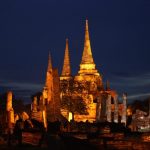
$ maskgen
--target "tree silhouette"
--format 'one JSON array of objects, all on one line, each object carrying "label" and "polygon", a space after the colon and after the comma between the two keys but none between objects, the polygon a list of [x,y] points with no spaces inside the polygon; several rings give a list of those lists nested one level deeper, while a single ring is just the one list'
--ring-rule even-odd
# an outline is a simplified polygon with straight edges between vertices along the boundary
[{"label": "tree silhouette", "polygon": [[70,112],[71,112],[73,116],[73,120],[74,120],[74,116],[75,112],[77,114],[88,114],[87,111],[86,103],[85,103],[81,97],[77,96],[76,97],[70,96],[64,96],[62,99],[61,103],[61,107],[64,109],[66,109]]}]

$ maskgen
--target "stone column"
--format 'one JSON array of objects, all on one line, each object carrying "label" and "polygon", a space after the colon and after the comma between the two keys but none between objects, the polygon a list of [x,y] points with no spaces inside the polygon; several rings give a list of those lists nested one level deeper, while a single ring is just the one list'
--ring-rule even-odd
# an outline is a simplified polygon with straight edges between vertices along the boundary
[{"label": "stone column", "polygon": [[43,98],[46,104],[48,104],[48,100],[47,102],[48,96],[48,92],[46,87],[45,86],[42,93],[43,97]]},{"label": "stone column", "polygon": [[106,109],[107,105],[106,103],[107,103],[106,99],[107,101],[106,96],[105,94],[102,95],[101,104],[101,119],[99,119],[103,122],[105,122],[107,118],[106,117],[106,111],[107,107]]},{"label": "stone column", "polygon": [[14,118],[15,124],[18,119],[19,121],[19,115],[17,113]]},{"label": "stone column", "polygon": [[6,107],[6,111],[10,111],[12,108],[12,92],[10,90],[7,94],[7,100]]},{"label": "stone column", "polygon": [[10,125],[14,123],[14,111],[12,105],[12,93],[10,90],[7,94],[7,101],[6,105],[7,117],[8,126],[12,126]]},{"label": "stone column", "polygon": [[106,105],[106,117],[108,122],[111,122],[111,95],[109,93],[107,98]]},{"label": "stone column", "polygon": [[31,105],[31,111],[33,112],[37,112],[37,104],[38,106],[37,101],[37,97],[35,96]]},{"label": "stone column", "polygon": [[97,100],[96,113],[96,121],[99,122],[100,122],[101,112],[101,97],[99,96],[98,95]]},{"label": "stone column", "polygon": [[47,131],[47,123],[46,110],[43,110],[42,113],[43,121],[44,127]]},{"label": "stone column", "polygon": [[122,114],[121,123],[124,123],[126,126],[126,118],[127,112],[126,114],[127,108],[127,95],[125,94],[123,94],[122,100],[123,98],[123,103]]},{"label": "stone column", "polygon": [[40,98],[39,102],[39,106],[42,107],[45,105],[45,100],[43,99],[43,95],[41,95]]},{"label": "stone column", "polygon": [[12,93],[10,90],[7,94],[6,110],[7,118],[7,125],[9,134],[12,134],[13,132],[14,122],[15,124],[14,115],[14,111],[12,105]]},{"label": "stone column", "polygon": [[14,112],[13,107],[8,113],[8,126],[9,128],[13,128],[15,121],[14,116]]},{"label": "stone column", "polygon": [[118,123],[118,97],[119,96],[115,95],[114,100],[114,122],[117,123]]}]

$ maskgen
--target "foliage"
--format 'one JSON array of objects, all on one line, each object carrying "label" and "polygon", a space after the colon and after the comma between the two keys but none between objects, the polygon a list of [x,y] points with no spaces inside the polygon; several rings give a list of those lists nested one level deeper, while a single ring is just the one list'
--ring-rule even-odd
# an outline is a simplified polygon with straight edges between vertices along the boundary
[{"label": "foliage", "polygon": [[82,95],[84,91],[84,96],[85,95],[88,96],[88,93],[85,93],[85,92],[89,90],[90,86],[90,83],[88,82],[82,82],[74,81],[74,79],[68,81],[66,80],[62,80],[61,83],[61,87],[60,85],[62,93],[61,107],[64,109],[66,109],[74,115],[75,113],[78,114],[82,114],[80,115],[84,114],[84,115],[88,114],[87,110],[87,108],[88,110],[87,105],[83,99]]},{"label": "foliage", "polygon": [[82,98],[78,96],[76,97],[68,96],[64,96],[62,99],[61,103],[61,107],[65,109],[66,109],[74,114],[75,113],[83,114],[87,114],[87,110],[86,105]]}]

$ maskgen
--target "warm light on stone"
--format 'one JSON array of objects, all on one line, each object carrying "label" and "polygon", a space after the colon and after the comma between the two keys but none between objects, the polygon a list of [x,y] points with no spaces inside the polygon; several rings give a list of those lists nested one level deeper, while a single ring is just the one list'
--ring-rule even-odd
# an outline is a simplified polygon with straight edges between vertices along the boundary
[{"label": "warm light on stone", "polygon": [[127,116],[127,95],[125,94],[124,93],[122,98],[123,100],[123,104],[122,115],[121,122],[125,124],[126,126]]},{"label": "warm light on stone", "polygon": [[6,110],[9,111],[12,109],[12,92],[10,90],[7,94],[7,101],[6,106]]},{"label": "warm light on stone", "polygon": [[14,114],[14,112],[13,107],[9,112],[10,115],[9,118],[10,116],[9,121],[12,125],[13,124],[15,123]]},{"label": "warm light on stone", "polygon": [[43,120],[44,128],[47,129],[47,118],[46,115],[47,117],[46,112],[44,109],[42,112]]},{"label": "warm light on stone", "polygon": [[70,111],[69,114],[68,121],[70,122],[73,118],[72,113]]},{"label": "warm light on stone", "polygon": [[[122,122],[126,123],[125,122],[126,118],[126,112],[125,114],[126,107],[126,103],[124,99],[123,104],[119,104],[118,99],[118,95],[116,91],[111,89],[108,81],[105,90],[102,79],[102,75],[98,71],[94,62],[91,46],[88,25],[88,21],[86,20],[85,32],[84,45],[81,62],[79,66],[78,74],[74,76],[71,75],[71,68],[70,61],[69,46],[68,39],[66,39],[66,44],[63,65],[62,72],[60,78],[57,70],[52,68],[51,56],[49,56],[47,73],[46,76],[46,82],[42,93],[42,97],[40,101],[41,108],[46,108],[46,112],[43,116],[47,116],[47,119],[51,121],[56,121],[59,113],[60,113],[69,121],[73,119],[78,122],[81,121],[85,122],[86,121],[93,122],[97,121],[98,122],[105,121],[118,123],[119,114],[122,118]],[[42,109],[33,102],[32,111],[34,118],[37,108],[41,110],[36,113],[41,116],[42,111],[45,111],[45,109]],[[77,104],[81,107],[72,107],[76,105]],[[77,103],[73,100],[81,100]],[[85,107],[86,111],[79,111],[84,109]]]},{"label": "warm light on stone", "polygon": [[46,80],[45,85],[43,91],[43,95],[44,99],[46,99],[48,104],[49,103],[50,103],[51,100],[52,102],[53,96],[53,90],[52,92],[53,86],[53,79],[52,70],[53,70],[52,66],[52,62],[50,54],[49,55],[48,62],[48,66],[46,76]]},{"label": "warm light on stone", "polygon": [[132,111],[131,108],[127,108],[127,116],[131,116],[132,115]]}]

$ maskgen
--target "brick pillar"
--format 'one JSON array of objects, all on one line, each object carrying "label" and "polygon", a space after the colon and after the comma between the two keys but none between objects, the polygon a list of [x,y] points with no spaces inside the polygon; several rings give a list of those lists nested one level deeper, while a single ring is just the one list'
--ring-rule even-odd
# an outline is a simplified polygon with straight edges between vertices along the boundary
[{"label": "brick pillar", "polygon": [[110,122],[111,122],[111,96],[112,95],[108,94],[106,105],[106,111],[107,121]]},{"label": "brick pillar", "polygon": [[126,114],[127,106],[127,95],[125,94],[124,93],[122,98],[123,100],[123,105],[122,114],[121,123],[124,123],[126,126],[126,120],[127,112]]},{"label": "brick pillar", "polygon": [[119,96],[115,95],[114,100],[114,122],[117,123],[118,123],[118,97]]}]

